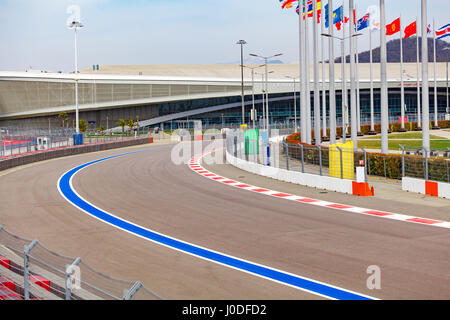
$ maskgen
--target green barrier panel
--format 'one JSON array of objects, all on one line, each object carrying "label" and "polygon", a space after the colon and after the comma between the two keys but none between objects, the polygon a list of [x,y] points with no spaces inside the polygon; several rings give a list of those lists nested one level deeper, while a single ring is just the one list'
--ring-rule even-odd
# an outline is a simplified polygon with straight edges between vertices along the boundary
[{"label": "green barrier panel", "polygon": [[255,129],[257,130],[247,130],[244,135],[245,141],[245,153],[246,155],[259,154],[259,130]]}]

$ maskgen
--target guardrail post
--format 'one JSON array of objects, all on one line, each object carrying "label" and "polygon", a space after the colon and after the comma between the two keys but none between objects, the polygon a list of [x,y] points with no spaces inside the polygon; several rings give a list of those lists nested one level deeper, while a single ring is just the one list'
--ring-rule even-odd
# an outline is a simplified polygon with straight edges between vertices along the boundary
[{"label": "guardrail post", "polygon": [[304,173],[305,172],[304,167],[304,146],[301,144],[300,143],[301,149],[301,157],[302,169],[302,173]]},{"label": "guardrail post", "polygon": [[133,297],[143,285],[142,283],[138,281],[128,290],[125,289],[123,293],[123,300],[131,300]]},{"label": "guardrail post", "polygon": [[343,158],[342,149],[340,147],[336,146],[340,153],[340,167],[341,175],[341,179],[343,179]]},{"label": "guardrail post", "polygon": [[65,294],[66,300],[71,300],[72,292],[72,281],[71,277],[73,269],[78,266],[81,262],[82,261],[80,257],[79,257],[75,259],[75,261],[70,265],[66,265],[65,276]]},{"label": "guardrail post", "polygon": [[25,300],[29,300],[30,298],[29,288],[30,286],[29,279],[30,275],[29,268],[29,258],[28,256],[30,251],[38,244],[38,240],[33,240],[29,245],[25,245],[24,248],[24,294]]},{"label": "guardrail post", "polygon": [[321,147],[319,144],[318,148],[319,152],[319,162],[320,172],[320,176],[324,175],[323,174],[322,167],[322,154]]},{"label": "guardrail post", "polygon": [[289,170],[289,147],[287,143],[283,143],[284,146],[286,150],[286,169]]},{"label": "guardrail post", "polygon": [[234,157],[237,158],[237,136],[234,136],[233,143],[234,141]]},{"label": "guardrail post", "polygon": [[405,147],[403,145],[399,144],[399,145],[402,149],[402,177],[405,177]]}]

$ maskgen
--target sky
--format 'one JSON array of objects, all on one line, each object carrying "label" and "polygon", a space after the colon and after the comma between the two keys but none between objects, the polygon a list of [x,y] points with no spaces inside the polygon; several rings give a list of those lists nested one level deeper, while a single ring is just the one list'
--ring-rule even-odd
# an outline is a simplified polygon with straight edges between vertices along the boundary
[{"label": "sky", "polygon": [[[243,38],[248,44],[244,46],[245,58],[251,53],[267,56],[283,53],[279,59],[286,63],[298,63],[298,17],[294,8],[281,10],[280,0],[77,0],[0,0],[0,70],[22,71],[30,68],[38,70],[59,71],[74,71],[74,32],[66,27],[67,7],[75,3],[81,8],[80,17],[85,27],[79,31],[79,69],[90,68],[94,65],[186,64],[239,63],[240,49],[236,42]],[[387,23],[401,16],[405,26],[420,16],[420,0],[385,0]],[[428,0],[428,16],[430,24],[435,19],[437,28],[450,23],[450,0]],[[379,5],[379,0],[355,0],[358,16],[362,16],[370,5]],[[359,47],[361,51],[370,49],[367,29],[359,39]],[[344,0],[334,0],[333,7],[341,6]],[[379,44],[379,32],[374,39],[374,46]],[[344,8],[348,17],[348,0]]]}]

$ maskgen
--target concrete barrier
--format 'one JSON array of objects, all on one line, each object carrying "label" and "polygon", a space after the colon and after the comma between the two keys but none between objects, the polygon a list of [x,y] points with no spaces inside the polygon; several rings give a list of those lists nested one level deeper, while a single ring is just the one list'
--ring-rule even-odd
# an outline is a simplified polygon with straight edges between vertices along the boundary
[{"label": "concrete barrier", "polygon": [[443,198],[450,199],[450,184],[442,182],[428,181],[421,179],[406,177],[402,177],[402,190],[412,192]]},{"label": "concrete barrier", "polygon": [[121,141],[114,141],[103,143],[94,144],[78,146],[74,146],[47,150],[34,153],[20,155],[6,159],[0,160],[0,171],[9,169],[15,167],[32,163],[42,161],[68,156],[101,151],[144,144],[150,143],[150,138],[137,138],[135,139],[129,139]]},{"label": "concrete barrier", "polygon": [[[318,175],[298,172],[266,166],[236,158],[227,151],[226,154],[226,158],[229,163],[245,171],[278,180],[315,188],[338,192],[363,196],[368,196],[368,194],[363,194],[360,190],[362,186],[354,181],[346,179],[340,179],[332,177]],[[368,183],[362,183],[366,189],[369,188]],[[374,195],[372,191],[370,195]]]}]

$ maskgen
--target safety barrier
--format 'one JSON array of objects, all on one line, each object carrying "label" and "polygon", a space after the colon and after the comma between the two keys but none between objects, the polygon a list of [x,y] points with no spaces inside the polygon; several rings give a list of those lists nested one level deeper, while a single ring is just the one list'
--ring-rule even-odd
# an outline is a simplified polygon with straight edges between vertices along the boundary
[{"label": "safety barrier", "polygon": [[158,300],[162,298],[139,282],[124,280],[115,278],[98,271],[84,262],[81,258],[75,258],[64,256],[50,250],[37,240],[29,240],[10,233],[0,226],[0,300],[128,300],[132,299],[147,300]]},{"label": "safety barrier", "polygon": [[290,170],[288,160],[290,155],[286,155],[287,168],[280,168],[280,162],[275,155],[279,155],[279,138],[269,139],[270,151],[267,157],[263,146],[261,146],[262,150],[259,152],[261,159],[258,159],[258,154],[249,154],[246,150],[248,151],[249,140],[243,135],[238,133],[237,135],[227,135],[227,147],[226,156],[227,162],[234,166],[246,171],[263,176],[283,181],[297,184],[315,188],[361,196],[373,196],[373,189],[370,190],[367,182],[358,182],[348,179],[344,179],[303,172]]},{"label": "safety barrier", "polygon": [[450,183],[431,181],[408,177],[402,177],[402,189],[405,191],[413,192],[428,195],[437,197],[450,199]]},{"label": "safety barrier", "polygon": [[77,146],[64,147],[31,153],[27,153],[0,160],[0,171],[23,165],[46,160],[68,156],[87,153],[107,150],[145,144],[153,142],[147,137],[145,138],[133,138],[120,141],[108,142]]}]

